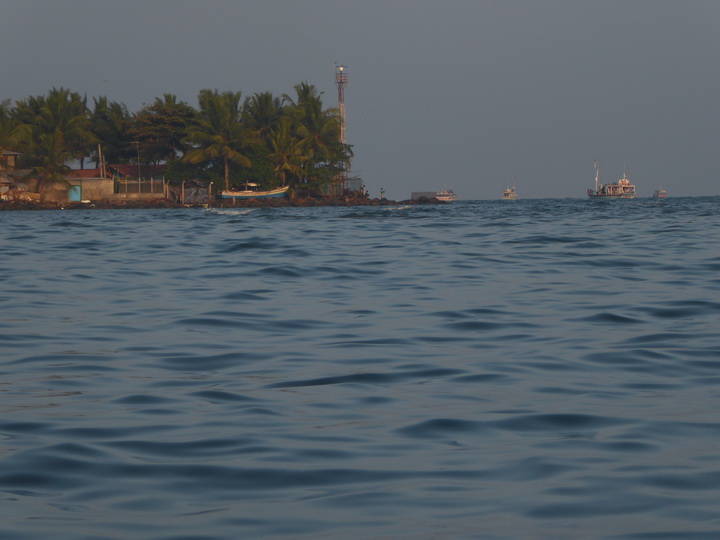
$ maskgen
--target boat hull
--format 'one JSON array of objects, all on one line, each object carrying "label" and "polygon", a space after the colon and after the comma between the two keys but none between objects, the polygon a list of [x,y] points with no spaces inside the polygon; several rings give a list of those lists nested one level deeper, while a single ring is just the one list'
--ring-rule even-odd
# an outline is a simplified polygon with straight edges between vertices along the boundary
[{"label": "boat hull", "polygon": [[593,192],[592,190],[588,190],[588,196],[592,199],[608,199],[612,200],[617,199],[634,199],[636,194],[609,194]]},{"label": "boat hull", "polygon": [[250,190],[241,191],[225,190],[220,192],[217,198],[226,199],[238,200],[255,199],[287,198],[288,192],[289,187],[284,187],[266,191],[248,191]]}]

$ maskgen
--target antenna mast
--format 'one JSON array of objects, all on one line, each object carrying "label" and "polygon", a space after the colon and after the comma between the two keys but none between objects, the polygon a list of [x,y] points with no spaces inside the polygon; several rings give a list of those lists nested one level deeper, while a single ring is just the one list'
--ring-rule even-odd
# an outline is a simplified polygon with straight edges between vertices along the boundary
[{"label": "antenna mast", "polygon": [[346,72],[347,67],[343,65],[336,65],[335,80],[338,90],[338,107],[341,119],[340,134],[340,140],[344,145],[346,142],[346,136],[345,127],[346,121],[344,99],[344,90],[348,83],[348,76]]},{"label": "antenna mast", "polygon": [[[339,135],[340,143],[346,144],[346,122],[345,109],[344,90],[348,83],[347,66],[335,64],[335,80],[338,90],[338,109],[340,117],[340,133]],[[348,176],[347,167],[343,166],[338,178],[340,184],[343,191],[347,190],[347,178]]]},{"label": "antenna mast", "polygon": [[595,189],[596,193],[598,191],[599,175],[599,170],[597,165],[597,161],[594,161],[594,166],[596,171],[595,184]]}]

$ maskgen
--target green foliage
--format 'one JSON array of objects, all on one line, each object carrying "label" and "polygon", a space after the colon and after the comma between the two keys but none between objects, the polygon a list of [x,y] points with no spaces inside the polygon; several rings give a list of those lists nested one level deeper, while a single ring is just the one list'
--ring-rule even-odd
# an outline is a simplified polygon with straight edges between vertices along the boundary
[{"label": "green foliage", "polygon": [[253,132],[257,141],[261,142],[265,142],[268,135],[276,127],[279,120],[284,113],[283,102],[280,98],[275,97],[269,92],[257,93],[245,100],[242,113],[242,120],[247,127]]},{"label": "green foliage", "polygon": [[264,146],[255,146],[249,150],[247,154],[252,164],[251,168],[245,167],[231,167],[230,174],[230,180],[231,184],[237,184],[241,185],[250,182],[257,183],[261,189],[271,189],[279,186],[278,176]]},{"label": "green foliage", "polygon": [[301,141],[296,135],[296,125],[293,118],[289,116],[284,116],[279,122],[277,126],[270,134],[271,152],[268,157],[279,177],[281,182],[281,186],[285,186],[288,181],[302,177],[303,165],[308,161],[309,156],[303,152]]},{"label": "green foliage", "polygon": [[167,162],[165,165],[164,175],[165,179],[171,183],[180,183],[189,180],[199,180],[208,183],[215,179],[215,175],[202,164],[192,164],[178,159]]},{"label": "green foliage", "polygon": [[153,104],[145,107],[134,116],[127,132],[137,145],[136,152],[140,154],[140,162],[147,164],[156,164],[174,159],[185,152],[187,147],[183,141],[187,127],[191,124],[196,114],[195,110],[185,102],[178,102],[176,96],[165,93],[162,99],[156,98]]},{"label": "green foliage", "polygon": [[297,96],[295,100],[286,95],[285,99],[291,104],[287,109],[288,117],[292,119],[294,135],[298,151],[303,156],[301,172],[293,171],[293,175],[298,177],[297,185],[302,185],[309,192],[319,192],[323,185],[334,179],[349,163],[352,156],[352,151],[349,145],[343,144],[340,140],[340,125],[341,119],[336,109],[324,109],[320,95],[314,86],[304,82],[294,87]]},{"label": "green foliage", "polygon": [[9,101],[0,102],[0,147],[24,152],[20,162],[30,168],[44,181],[61,181],[69,162],[89,158],[99,165],[98,145],[107,164],[136,163],[152,164],[165,163],[165,177],[170,181],[198,180],[216,185],[216,189],[253,182],[265,189],[288,185],[308,193],[320,193],[324,185],[335,180],[348,166],[353,154],[350,146],[340,141],[340,116],[336,109],[323,107],[321,96],[313,85],[304,82],[294,86],[295,96],[274,97],[270,92],[255,93],[241,102],[241,93],[204,89],[198,94],[198,110],[167,93],[133,115],[124,104],[110,101],[105,97],[94,98],[93,109],[89,110],[85,99],[78,94],[62,88],[52,90],[45,96],[32,96],[11,106]]},{"label": "green foliage", "polygon": [[[136,159],[136,150],[129,132],[131,125],[132,118],[124,104],[116,102],[109,102],[105,96],[98,98],[94,98],[94,108],[90,116],[91,129],[101,143],[101,151],[104,156],[105,163],[116,164],[129,163]],[[99,157],[97,149],[93,149],[90,155],[95,164],[99,167]]]},{"label": "green foliage", "polygon": [[64,176],[70,170],[66,163],[74,159],[82,159],[89,145],[94,144],[97,140],[91,131],[85,99],[78,94],[63,88],[57,89],[53,88],[46,96],[38,96],[17,102],[15,112],[18,124],[14,133],[14,139],[19,149],[27,154],[27,161],[33,165],[32,174],[37,175],[39,179],[37,191],[47,182],[65,182]]},{"label": "green foliage", "polygon": [[240,93],[230,92],[220,93],[216,90],[212,91],[207,89],[200,91],[199,98],[200,109],[193,122],[186,130],[187,136],[182,140],[191,147],[183,159],[191,163],[197,163],[221,160],[224,167],[224,187],[230,187],[230,161],[250,168],[252,164],[246,153],[254,141],[252,131],[241,121]]},{"label": "green foliage", "polygon": [[0,150],[8,150],[12,148],[13,142],[12,137],[16,124],[12,116],[12,109],[10,100],[5,100],[0,103]]}]

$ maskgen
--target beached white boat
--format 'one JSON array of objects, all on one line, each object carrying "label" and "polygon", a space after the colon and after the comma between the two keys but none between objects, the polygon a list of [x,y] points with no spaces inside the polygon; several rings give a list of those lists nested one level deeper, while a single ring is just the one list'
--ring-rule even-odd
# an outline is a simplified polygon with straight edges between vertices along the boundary
[{"label": "beached white boat", "polygon": [[248,199],[287,198],[289,186],[264,191],[255,189],[253,188],[257,188],[257,184],[248,183],[245,190],[224,190],[219,193],[218,198],[227,199],[239,199],[241,200]]}]

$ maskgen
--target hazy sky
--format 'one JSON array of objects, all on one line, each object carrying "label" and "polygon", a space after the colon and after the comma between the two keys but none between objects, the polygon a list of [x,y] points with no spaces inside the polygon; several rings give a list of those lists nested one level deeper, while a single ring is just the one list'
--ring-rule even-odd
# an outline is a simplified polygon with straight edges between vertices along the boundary
[{"label": "hazy sky", "polygon": [[594,159],[599,162],[602,179],[614,182],[625,170],[643,197],[662,186],[673,196],[720,195],[720,0],[181,0],[0,0],[0,99],[17,100],[62,86],[89,96],[124,102],[133,113],[168,92],[197,107],[197,93],[204,88],[239,91],[245,96],[262,91],[293,94],[293,86],[305,80],[323,92],[325,106],[337,106],[334,63],[348,65],[349,85],[346,91],[347,136],[355,151],[353,170],[362,177],[373,197],[383,188],[391,199],[408,199],[411,192],[453,188],[461,199],[497,199],[507,185],[515,183],[520,198],[581,197],[594,185]]}]

